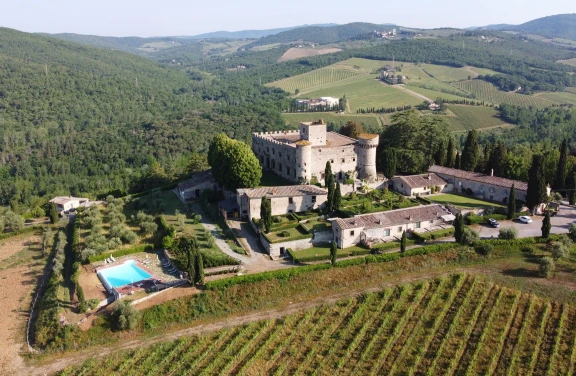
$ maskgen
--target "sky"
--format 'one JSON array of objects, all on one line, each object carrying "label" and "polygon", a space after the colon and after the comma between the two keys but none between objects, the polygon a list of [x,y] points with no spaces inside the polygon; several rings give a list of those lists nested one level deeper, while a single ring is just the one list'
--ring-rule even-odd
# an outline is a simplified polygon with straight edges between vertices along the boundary
[{"label": "sky", "polygon": [[76,0],[5,0],[0,7],[0,26],[28,32],[69,33],[115,36],[172,36],[193,35],[220,30],[233,31],[252,29],[257,30],[310,24],[333,23],[342,24],[352,22],[391,23],[403,26],[422,28],[451,27],[460,28],[502,23],[517,24],[545,16],[564,13],[576,13],[576,0],[549,0],[544,3],[534,0],[485,0],[479,3],[461,0],[412,0],[405,2],[394,2],[378,0],[328,1],[293,0],[289,1],[254,0],[223,0],[215,1],[179,0],[154,1],[150,0],[100,0],[96,1]]}]

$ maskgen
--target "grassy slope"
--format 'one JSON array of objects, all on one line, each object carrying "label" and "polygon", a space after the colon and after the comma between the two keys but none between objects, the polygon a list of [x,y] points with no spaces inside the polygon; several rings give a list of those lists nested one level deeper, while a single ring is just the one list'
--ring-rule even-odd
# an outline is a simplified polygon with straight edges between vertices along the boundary
[{"label": "grassy slope", "polygon": [[489,128],[500,126],[504,127],[509,126],[498,117],[498,111],[492,107],[476,106],[454,105],[450,105],[449,110],[456,116],[447,116],[443,117],[450,125],[452,131],[465,131],[467,130]]},{"label": "grassy slope", "polygon": [[337,129],[348,121],[355,121],[363,124],[365,128],[374,129],[381,129],[381,121],[379,116],[375,114],[365,114],[367,115],[353,114],[321,113],[284,113],[282,116],[286,123],[295,128],[299,125],[300,122],[309,121],[317,117],[320,117],[325,120],[328,124],[333,123]]}]

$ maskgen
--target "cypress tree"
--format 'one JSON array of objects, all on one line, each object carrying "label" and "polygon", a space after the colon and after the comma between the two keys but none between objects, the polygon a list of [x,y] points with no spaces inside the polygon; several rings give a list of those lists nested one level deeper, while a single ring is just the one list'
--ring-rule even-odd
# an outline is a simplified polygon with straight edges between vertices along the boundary
[{"label": "cypress tree", "polygon": [[461,168],[461,157],[459,152],[456,152],[455,162],[454,164],[454,168],[459,169]]},{"label": "cypress tree", "polygon": [[272,223],[272,218],[271,201],[268,197],[263,197],[261,201],[260,215],[261,219],[260,219],[266,233],[270,232],[270,228]]},{"label": "cypress tree", "polygon": [[454,236],[456,240],[456,242],[461,243],[464,230],[464,226],[462,214],[458,213],[454,221],[454,225],[455,231]]},{"label": "cypress tree", "polygon": [[551,226],[550,214],[548,210],[546,210],[545,216],[543,220],[541,229],[542,233],[542,238],[548,238],[550,234]]},{"label": "cypress tree", "polygon": [[508,200],[508,204],[507,219],[509,219],[509,220],[513,218],[516,211],[515,192],[515,187],[514,183],[513,183],[509,193]]},{"label": "cypress tree", "polygon": [[334,197],[334,206],[333,210],[336,210],[340,208],[342,199],[340,183],[336,183],[336,187]]},{"label": "cypress tree", "polygon": [[400,252],[403,253],[406,251],[406,246],[407,240],[406,231],[403,231],[400,244]]},{"label": "cypress tree", "polygon": [[386,178],[391,179],[396,174],[397,162],[396,154],[395,149],[389,148],[382,151],[382,165],[383,163],[382,169],[383,173]]},{"label": "cypress tree", "polygon": [[490,148],[490,144],[486,143],[488,144],[485,144],[483,155],[483,164],[482,168],[488,175],[490,172],[490,170],[488,168],[489,161],[491,152]]},{"label": "cypress tree", "polygon": [[454,155],[455,153],[453,141],[452,137],[450,137],[448,143],[447,152],[446,156],[445,167],[450,167],[450,168],[454,167]]},{"label": "cypress tree", "polygon": [[528,186],[526,198],[526,206],[532,211],[540,204],[546,201],[547,191],[544,168],[544,159],[542,155],[538,154],[533,156],[532,164],[529,171],[528,182]]},{"label": "cypress tree", "polygon": [[53,224],[58,222],[58,214],[57,210],[56,205],[55,203],[51,203],[50,208],[50,222]]},{"label": "cypress tree", "polygon": [[565,187],[566,176],[567,154],[567,141],[565,138],[562,142],[560,149],[560,156],[556,173],[554,188],[557,190],[563,190]]},{"label": "cypress tree", "polygon": [[491,149],[490,155],[486,169],[485,173],[489,175],[492,169],[495,176],[503,176],[507,157],[507,151],[505,146],[502,142],[498,142],[492,150]]},{"label": "cypress tree", "polygon": [[460,157],[461,168],[466,171],[474,171],[478,163],[479,155],[479,147],[477,137],[477,132],[474,130],[470,130],[468,134],[462,154],[461,159]]},{"label": "cypress tree", "polygon": [[435,157],[435,164],[439,166],[444,166],[446,162],[445,163],[446,153],[445,144],[443,140],[442,142],[440,142],[438,150]]},{"label": "cypress tree", "polygon": [[330,213],[334,209],[334,205],[335,185],[334,176],[331,169],[331,165],[330,161],[326,161],[325,174],[325,185],[328,191],[327,198],[327,208]]},{"label": "cypress tree", "polygon": [[204,284],[204,269],[203,258],[200,252],[198,251],[197,250],[195,257],[195,271],[196,273],[195,278],[195,282],[200,284]]},{"label": "cypress tree", "polygon": [[569,187],[570,189],[568,196],[569,202],[570,205],[574,205],[576,202],[576,173],[573,173],[571,179]]},{"label": "cypress tree", "polygon": [[337,246],[336,242],[333,241],[331,244],[330,253],[330,257],[331,263],[334,267],[336,265],[337,259]]}]

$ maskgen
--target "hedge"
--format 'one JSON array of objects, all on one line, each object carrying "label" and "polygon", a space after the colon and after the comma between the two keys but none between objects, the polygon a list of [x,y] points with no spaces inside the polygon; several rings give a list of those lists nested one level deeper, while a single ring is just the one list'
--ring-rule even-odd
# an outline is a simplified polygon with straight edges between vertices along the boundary
[{"label": "hedge", "polygon": [[[298,257],[292,249],[287,249],[288,254],[289,254],[293,261],[298,263],[319,261],[330,260],[330,254],[322,255],[317,255]],[[370,254],[371,250],[369,249],[355,249],[346,253],[342,253],[337,254],[337,258],[343,258],[353,256],[358,256]]]},{"label": "hedge", "polygon": [[412,233],[412,235],[417,243],[422,243],[427,241],[428,240],[433,240],[441,238],[450,236],[454,234],[455,230],[452,226],[451,228],[450,228],[434,231],[423,233]]},{"label": "hedge", "polygon": [[[289,223],[291,222],[285,223],[272,223],[270,227],[270,231],[273,232],[277,232],[282,230],[286,230],[298,227],[300,225],[297,220],[293,223]],[[256,226],[258,229],[260,220],[253,218],[252,221]]]},{"label": "hedge", "polygon": [[416,200],[423,204],[428,205],[432,204],[432,201],[426,198],[419,196],[418,197],[417,195]]},{"label": "hedge", "polygon": [[310,238],[314,237],[313,236],[313,235],[307,232],[305,228],[300,224],[295,228],[301,228],[301,232],[306,232],[297,236],[293,236],[289,238],[285,239],[280,239],[272,241],[264,232],[261,232],[262,236],[271,244],[282,243],[282,242],[293,241]]},{"label": "hedge", "polygon": [[483,216],[473,215],[468,215],[464,218],[466,223],[466,224],[471,225],[482,223],[487,223],[489,218],[490,219],[494,219],[498,221],[506,220],[508,216],[501,214],[492,214]]},{"label": "hedge", "polygon": [[89,264],[97,261],[102,261],[106,259],[111,256],[115,257],[119,257],[136,253],[142,252],[146,252],[154,250],[154,246],[151,244],[144,244],[131,248],[121,250],[110,253],[106,253],[98,255],[91,256],[89,259]]},{"label": "hedge", "polygon": [[44,224],[46,225],[36,225],[25,227],[24,229],[0,234],[0,240],[6,239],[15,236],[22,234],[28,233],[43,229],[43,227],[48,226],[48,224]]},{"label": "hedge", "polygon": [[299,221],[305,220],[307,219],[311,219],[319,216],[319,214],[321,213],[312,211],[310,212],[292,213],[292,216],[298,220]]}]

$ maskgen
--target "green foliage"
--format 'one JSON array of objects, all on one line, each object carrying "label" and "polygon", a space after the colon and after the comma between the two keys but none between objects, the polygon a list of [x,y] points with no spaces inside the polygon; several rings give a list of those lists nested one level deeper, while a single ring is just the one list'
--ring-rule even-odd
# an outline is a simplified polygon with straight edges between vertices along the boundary
[{"label": "green foliage", "polygon": [[336,210],[340,209],[340,208],[342,205],[342,197],[340,183],[336,183],[336,187],[334,195],[334,202],[333,209]]},{"label": "green foliage", "polygon": [[271,199],[270,199],[266,197],[262,197],[261,202],[260,215],[261,219],[260,222],[263,227],[263,228],[266,233],[270,232],[271,227],[272,223],[272,216]]},{"label": "green foliage", "polygon": [[461,169],[468,171],[474,171],[478,163],[480,154],[478,142],[478,136],[476,130],[471,130],[468,134],[461,157]]},{"label": "green foliage", "polygon": [[328,190],[327,197],[326,205],[328,212],[332,212],[334,209],[335,180],[332,172],[331,165],[330,161],[327,161],[325,168],[325,186]]},{"label": "green foliage", "polygon": [[210,145],[208,157],[208,161],[212,169],[213,176],[220,185],[225,189],[232,191],[238,188],[253,188],[259,185],[263,173],[258,160],[249,145],[241,141],[231,139],[226,135],[222,133],[214,137]]},{"label": "green foliage", "polygon": [[56,205],[55,203],[51,203],[50,206],[50,220],[52,224],[54,224],[58,222],[59,218],[57,210]]},{"label": "green foliage", "polygon": [[139,314],[137,310],[132,306],[130,301],[120,300],[115,303],[115,307],[111,315],[111,320],[113,329],[120,330],[131,330],[135,329],[138,323]]},{"label": "green foliage", "polygon": [[428,232],[422,233],[412,233],[412,237],[415,239],[416,243],[421,243],[425,242],[429,240],[434,240],[439,239],[453,235],[454,235],[455,229],[453,228],[447,228],[445,229]]},{"label": "green foliage", "polygon": [[464,245],[468,245],[472,246],[478,242],[479,240],[479,236],[477,232],[467,227],[465,227],[462,233],[461,239],[460,243]]},{"label": "green foliage", "polygon": [[540,259],[539,266],[539,273],[541,277],[546,278],[550,278],[554,275],[555,269],[555,263],[553,259],[549,257],[545,256]]},{"label": "green foliage", "polygon": [[382,151],[381,163],[380,167],[383,172],[385,177],[389,179],[396,175],[396,168],[397,162],[396,153],[394,148],[389,148]]},{"label": "green foliage", "polygon": [[541,228],[542,234],[542,238],[548,238],[550,234],[551,228],[551,221],[550,212],[548,211],[546,211],[542,224]]},{"label": "green foliage", "polygon": [[331,243],[330,252],[330,260],[332,265],[334,266],[336,265],[337,255],[337,246],[335,242],[334,241]]},{"label": "green foliage", "polygon": [[464,225],[464,221],[461,213],[458,213],[456,216],[453,224],[455,229],[454,236],[457,242],[462,244],[462,239],[465,227]]},{"label": "green foliage", "polygon": [[546,180],[544,170],[544,160],[542,155],[537,154],[533,156],[532,165],[529,172],[528,187],[526,198],[526,206],[532,210],[541,203],[546,202],[547,194]]},{"label": "green foliage", "polygon": [[450,168],[454,167],[455,159],[454,161],[455,155],[455,151],[453,138],[449,136],[448,141],[448,145],[446,151],[445,167],[450,167]]},{"label": "green foliage", "polygon": [[143,244],[130,248],[129,248],[109,253],[102,254],[96,255],[89,257],[88,262],[91,263],[98,261],[102,261],[106,259],[111,256],[117,257],[143,252],[150,252],[154,250],[154,246],[151,244]]},{"label": "green foliage", "polygon": [[512,227],[504,227],[499,229],[499,239],[508,240],[513,240],[517,239],[518,235],[518,231],[516,228]]},{"label": "green foliage", "polygon": [[515,187],[515,186],[514,182],[510,189],[507,206],[507,218],[508,220],[512,219],[516,211]]},{"label": "green foliage", "polygon": [[403,231],[402,236],[400,242],[400,252],[403,253],[406,251],[406,239],[407,241],[406,231]]},{"label": "green foliage", "polygon": [[489,243],[478,243],[474,248],[476,252],[477,253],[484,256],[488,256],[493,252],[494,248],[493,244]]},{"label": "green foliage", "polygon": [[556,170],[556,174],[554,182],[554,189],[559,190],[563,190],[565,187],[567,168],[568,147],[567,140],[563,138],[560,148],[560,156],[557,169]]},{"label": "green foliage", "polygon": [[554,260],[555,261],[561,258],[565,258],[568,256],[569,252],[569,248],[563,244],[561,243],[556,243],[552,245],[552,256]]},{"label": "green foliage", "polygon": [[339,133],[345,136],[357,139],[359,138],[360,134],[364,133],[364,131],[363,127],[359,122],[355,121],[347,121],[345,125],[340,128]]}]

